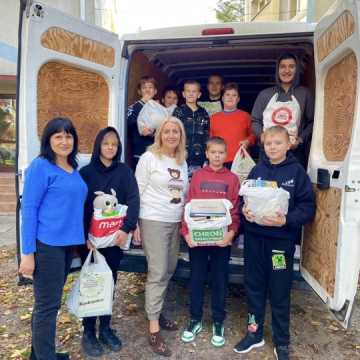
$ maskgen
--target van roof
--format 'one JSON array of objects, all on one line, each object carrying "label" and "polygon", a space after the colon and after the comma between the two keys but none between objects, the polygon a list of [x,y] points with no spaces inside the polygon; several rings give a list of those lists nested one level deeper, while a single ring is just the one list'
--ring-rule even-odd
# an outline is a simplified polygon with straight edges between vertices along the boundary
[{"label": "van roof", "polygon": [[279,22],[249,22],[245,23],[235,22],[211,24],[194,25],[186,26],[162,28],[152,29],[138,32],[138,33],[125,34],[122,36],[122,40],[130,41],[133,40],[145,40],[168,39],[204,38],[203,31],[209,29],[221,29],[230,28],[234,31],[230,34],[221,34],[217,35],[211,34],[212,37],[233,37],[237,35],[246,36],[285,34],[314,33],[316,23],[310,23],[290,21],[281,21]]}]

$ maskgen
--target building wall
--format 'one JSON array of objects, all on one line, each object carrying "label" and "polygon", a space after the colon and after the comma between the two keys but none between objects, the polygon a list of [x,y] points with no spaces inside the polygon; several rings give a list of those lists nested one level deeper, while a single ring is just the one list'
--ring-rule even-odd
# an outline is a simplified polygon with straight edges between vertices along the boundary
[{"label": "building wall", "polygon": [[337,0],[316,0],[315,3],[315,21],[317,22],[327,11],[336,1]]}]

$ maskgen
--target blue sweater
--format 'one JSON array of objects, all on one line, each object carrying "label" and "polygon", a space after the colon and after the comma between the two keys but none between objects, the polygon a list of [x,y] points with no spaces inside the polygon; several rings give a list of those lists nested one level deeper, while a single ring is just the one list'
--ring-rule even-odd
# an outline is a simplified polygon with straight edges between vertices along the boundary
[{"label": "blue sweater", "polygon": [[56,165],[51,163],[46,159],[37,157],[30,165],[26,172],[25,182],[21,207],[22,215],[22,254],[30,254],[36,252],[36,239],[45,244],[55,246],[67,246],[80,244],[84,244],[83,214],[85,201],[87,194],[87,187],[77,170],[69,173]]},{"label": "blue sweater", "polygon": [[315,214],[315,197],[311,182],[303,167],[290,152],[282,163],[273,165],[269,162],[268,158],[264,156],[262,160],[253,168],[249,174],[248,179],[258,179],[276,181],[278,186],[289,192],[290,195],[288,213],[286,216],[286,223],[283,227],[263,226],[245,221],[245,229],[250,232],[265,236],[284,239],[295,240],[299,230],[303,225],[312,220]]}]

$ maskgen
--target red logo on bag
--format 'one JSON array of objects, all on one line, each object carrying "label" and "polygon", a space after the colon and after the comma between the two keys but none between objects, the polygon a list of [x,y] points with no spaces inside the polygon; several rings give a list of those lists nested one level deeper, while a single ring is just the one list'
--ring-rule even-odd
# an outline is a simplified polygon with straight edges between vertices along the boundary
[{"label": "red logo on bag", "polygon": [[283,126],[289,124],[292,119],[292,113],[290,109],[286,107],[281,107],[277,109],[272,113],[272,122],[278,125],[279,125]]},{"label": "red logo on bag", "polygon": [[126,217],[110,217],[112,218],[104,219],[98,219],[92,218],[90,227],[89,232],[92,236],[97,237],[102,237],[110,235],[116,232],[123,225],[124,219]]}]

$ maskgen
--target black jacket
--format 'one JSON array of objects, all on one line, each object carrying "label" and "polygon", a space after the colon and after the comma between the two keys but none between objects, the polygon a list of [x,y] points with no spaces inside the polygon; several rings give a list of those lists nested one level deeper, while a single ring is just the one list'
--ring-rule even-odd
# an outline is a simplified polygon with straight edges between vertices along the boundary
[{"label": "black jacket", "polygon": [[188,155],[187,160],[188,165],[191,166],[203,165],[205,159],[206,142],[209,136],[210,121],[209,116],[206,110],[199,106],[197,110],[193,112],[190,107],[184,104],[174,109],[173,116],[179,119],[183,122],[185,128],[186,136],[186,146]]},{"label": "black jacket", "polygon": [[118,202],[128,206],[127,215],[123,225],[121,229],[128,233],[136,228],[139,214],[139,208],[140,204],[138,186],[132,171],[126,164],[120,162],[121,152],[121,144],[119,139],[119,145],[118,152],[110,167],[106,167],[100,160],[100,146],[103,139],[106,134],[111,131],[117,133],[115,129],[111,127],[107,127],[99,132],[96,138],[92,156],[90,164],[80,169],[80,173],[88,187],[88,196],[85,203],[84,216],[85,234],[87,235],[90,223],[93,213],[93,201],[96,196],[93,192],[98,191],[102,191],[111,195],[111,188],[115,190]]},{"label": "black jacket", "polygon": [[248,179],[259,179],[272,181],[276,181],[278,186],[289,192],[290,195],[288,213],[286,216],[286,223],[283,227],[263,226],[245,221],[245,229],[250,232],[259,234],[265,236],[287,239],[295,241],[299,230],[305,224],[312,220],[315,214],[315,197],[311,182],[303,167],[291,153],[288,153],[287,157],[281,164],[271,164],[267,157],[263,156],[259,163],[253,168],[249,174]]}]

